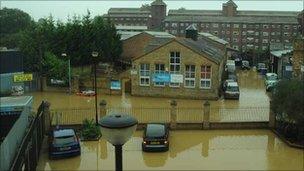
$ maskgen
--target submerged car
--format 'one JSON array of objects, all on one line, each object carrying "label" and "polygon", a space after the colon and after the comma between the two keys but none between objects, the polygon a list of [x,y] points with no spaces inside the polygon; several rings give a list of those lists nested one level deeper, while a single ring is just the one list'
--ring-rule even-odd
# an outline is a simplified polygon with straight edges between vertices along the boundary
[{"label": "submerged car", "polygon": [[266,73],[265,80],[266,91],[271,91],[277,84],[279,80],[278,81],[278,77],[276,73]]},{"label": "submerged car", "polygon": [[142,146],[142,150],[145,151],[168,151],[169,147],[169,139],[168,141],[169,135],[169,131],[168,127],[164,124],[154,123],[150,123],[152,124],[147,124],[147,125],[144,131]]},{"label": "submerged car", "polygon": [[81,150],[79,138],[78,137],[73,129],[57,129],[59,130],[54,130],[50,133],[49,138],[49,157],[50,159],[67,157],[72,156],[76,156],[81,154]]},{"label": "submerged car", "polygon": [[226,88],[224,92],[224,98],[227,99],[239,99],[240,94],[239,87],[237,82],[228,82]]},{"label": "submerged car", "polygon": [[266,64],[264,63],[258,63],[257,66],[257,71],[260,72],[261,72],[261,71],[266,69],[267,71]]},{"label": "submerged car", "polygon": [[229,82],[235,82],[235,80],[230,79],[226,79],[228,80],[225,80],[222,86],[223,93],[224,92],[225,92],[226,89]]},{"label": "submerged car", "polygon": [[243,59],[241,68],[244,70],[244,69],[249,70],[250,70],[250,66],[249,61],[245,60],[244,61]]}]

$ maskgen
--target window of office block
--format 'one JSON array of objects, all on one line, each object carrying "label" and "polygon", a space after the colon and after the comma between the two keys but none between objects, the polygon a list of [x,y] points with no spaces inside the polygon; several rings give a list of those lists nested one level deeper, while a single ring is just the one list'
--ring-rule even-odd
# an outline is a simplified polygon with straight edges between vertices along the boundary
[{"label": "window of office block", "polygon": [[[154,73],[157,74],[164,74],[165,72],[165,64],[155,64],[155,69]],[[154,82],[154,85],[157,86],[165,86],[165,83],[163,82]]]},{"label": "window of office block", "polygon": [[149,86],[150,84],[150,65],[148,64],[140,64],[140,86]]},{"label": "window of office block", "polygon": [[184,86],[187,88],[194,88],[195,86],[195,65],[185,65],[185,79]]},{"label": "window of office block", "polygon": [[[170,52],[170,59],[169,63],[170,74],[180,74],[181,60],[180,52]],[[179,87],[180,83],[170,83],[170,86],[173,87]]]},{"label": "window of office block", "polygon": [[202,65],[201,68],[201,73],[200,84],[200,88],[206,89],[210,89],[211,87],[211,75],[212,73],[211,66]]}]

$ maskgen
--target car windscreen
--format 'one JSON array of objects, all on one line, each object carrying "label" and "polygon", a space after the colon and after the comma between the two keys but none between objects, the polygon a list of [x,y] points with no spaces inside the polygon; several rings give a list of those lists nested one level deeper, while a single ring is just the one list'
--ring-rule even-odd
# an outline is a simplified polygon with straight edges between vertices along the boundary
[{"label": "car windscreen", "polygon": [[63,145],[68,144],[75,142],[75,140],[74,136],[64,136],[62,137],[55,137],[55,144],[59,145]]},{"label": "car windscreen", "polygon": [[238,92],[239,90],[240,89],[236,86],[228,86],[227,88],[227,92],[228,91]]},{"label": "car windscreen", "polygon": [[268,80],[277,80],[277,76],[275,75],[270,75],[265,78]]},{"label": "car windscreen", "polygon": [[146,137],[163,137],[165,134],[165,126],[163,125],[148,125],[146,131]]}]

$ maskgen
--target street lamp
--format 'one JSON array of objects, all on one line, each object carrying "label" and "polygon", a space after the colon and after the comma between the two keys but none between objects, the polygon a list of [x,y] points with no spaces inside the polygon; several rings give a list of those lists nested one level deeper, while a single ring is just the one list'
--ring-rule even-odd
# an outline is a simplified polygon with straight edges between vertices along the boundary
[{"label": "street lamp", "polygon": [[113,115],[107,115],[102,118],[99,122],[99,126],[101,127],[101,132],[105,139],[112,144],[115,148],[115,165],[116,171],[122,171],[122,147],[131,137],[135,131],[137,126],[138,121],[133,117],[125,114],[117,114]]},{"label": "street lamp", "polygon": [[[68,76],[69,88],[69,94],[71,94],[71,71],[70,62],[70,58],[68,58]],[[66,59],[67,58],[67,54],[65,53],[63,53],[61,54],[64,59]]]},{"label": "street lamp", "polygon": [[92,55],[94,63],[94,83],[95,99],[95,116],[96,126],[98,123],[98,118],[97,103],[97,81],[96,70],[96,66],[98,54],[98,52],[94,51],[93,50]]}]

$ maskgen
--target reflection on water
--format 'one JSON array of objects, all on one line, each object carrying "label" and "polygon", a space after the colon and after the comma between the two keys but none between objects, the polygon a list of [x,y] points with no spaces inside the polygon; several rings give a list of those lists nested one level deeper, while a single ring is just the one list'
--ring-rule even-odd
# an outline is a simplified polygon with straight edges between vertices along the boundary
[{"label": "reflection on water", "polygon": [[[269,107],[269,99],[265,91],[264,82],[263,77],[259,75],[254,71],[249,71],[241,71],[237,72],[241,95],[240,96],[240,100],[227,100],[221,99],[217,101],[211,101],[211,105],[214,107],[217,106],[229,108],[230,107],[249,107],[247,106],[256,107]],[[47,92],[35,92],[31,93],[34,97],[34,107],[37,108],[43,99],[51,102],[52,109],[73,108],[94,108],[94,97],[86,97],[74,95],[69,95],[65,93]],[[110,107],[122,107],[126,108],[135,107],[141,107],[160,108],[169,107],[170,102],[171,98],[162,98],[140,97],[131,96],[128,94],[123,93],[123,96],[117,95],[108,95],[102,94],[98,95],[99,102],[103,99],[107,101],[107,105]],[[199,108],[203,106],[204,101],[200,100],[177,99],[178,107],[187,108]]]},{"label": "reflection on water", "polygon": [[[123,162],[125,170],[185,170],[189,169],[194,170],[303,170],[303,161],[304,155],[302,150],[289,147],[275,136],[271,131],[265,130],[224,130],[202,131],[191,131],[171,131],[170,138],[170,148],[168,152],[158,153],[152,153],[142,152],[141,147],[142,137],[141,139],[142,131],[137,131],[132,139],[125,144],[123,148]],[[114,154],[114,147],[101,139],[100,141],[82,142],[82,153],[80,157],[76,157],[60,160],[48,160],[47,155],[47,149],[44,148],[38,164],[38,170],[95,170],[113,170],[115,157]]]}]

